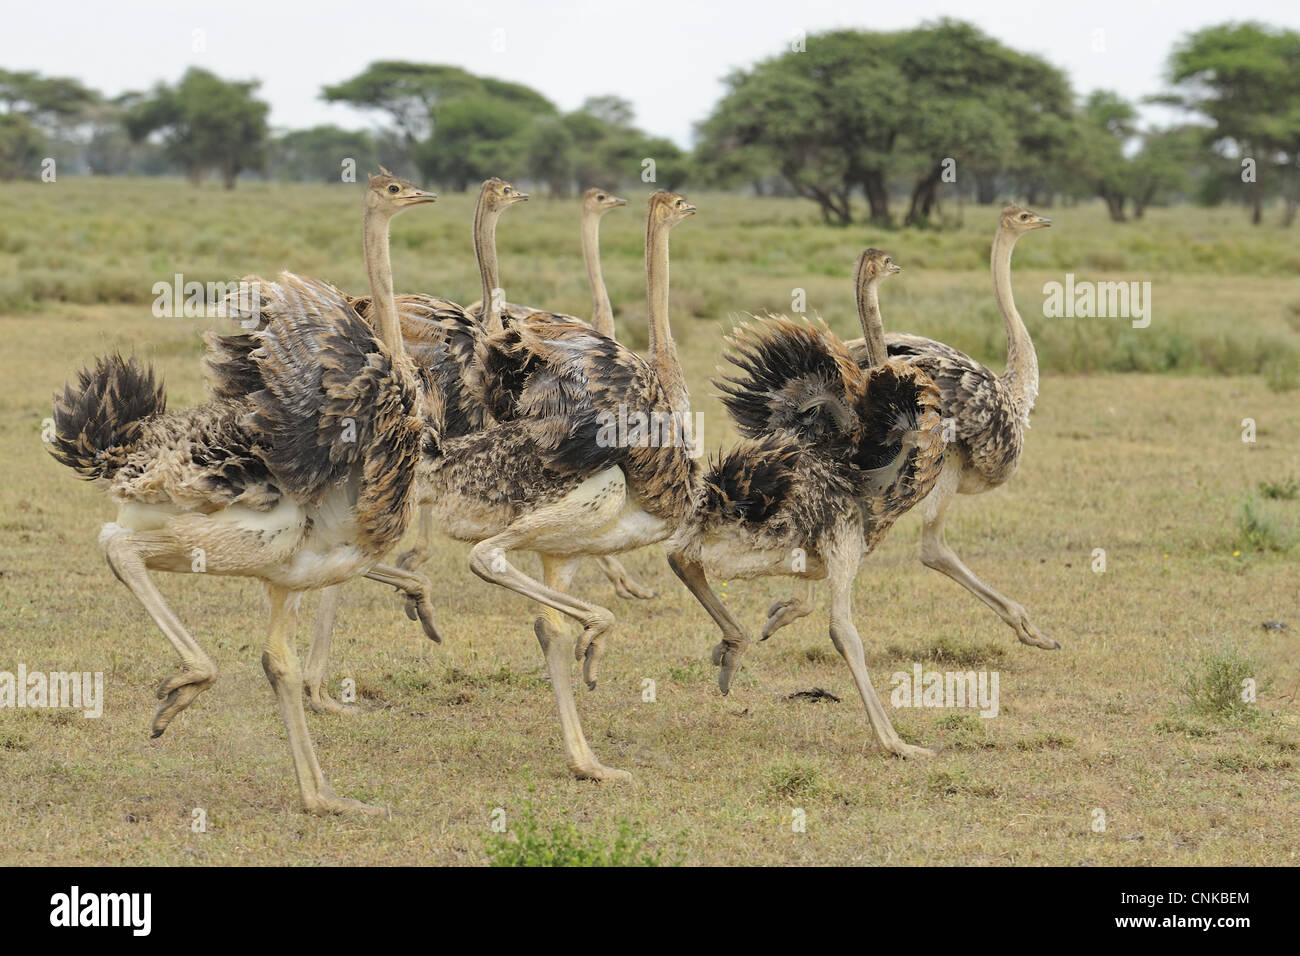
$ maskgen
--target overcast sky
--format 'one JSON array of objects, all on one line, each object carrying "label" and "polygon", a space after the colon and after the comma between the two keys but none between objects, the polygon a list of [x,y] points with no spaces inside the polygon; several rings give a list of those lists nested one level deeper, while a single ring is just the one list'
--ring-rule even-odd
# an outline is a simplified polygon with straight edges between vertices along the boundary
[{"label": "overcast sky", "polygon": [[[586,2],[582,0],[372,0],[368,2],[251,0],[196,2],[174,0],[60,0],[56,3],[7,4],[0,21],[0,67],[72,76],[110,95],[178,78],[192,64],[227,78],[259,78],[275,127],[294,128],[329,123],[358,128],[378,125],[381,117],[319,100],[321,86],[354,75],[375,59],[398,59],[459,65],[475,73],[526,83],[569,111],[590,95],[613,93],[633,102],[639,126],[688,146],[693,123],[705,116],[722,92],[721,80],[729,71],[785,50],[795,32],[847,27],[887,30],[910,27],[945,15],[971,21],[1015,49],[1038,54],[1068,73],[1077,93],[1105,86],[1133,99],[1161,90],[1164,62],[1173,43],[1186,32],[1229,19],[1253,19],[1300,29],[1300,4],[1293,0],[1048,0],[970,0],[966,2],[851,0],[657,0]],[[1147,119],[1167,122],[1168,114],[1155,109]]]}]

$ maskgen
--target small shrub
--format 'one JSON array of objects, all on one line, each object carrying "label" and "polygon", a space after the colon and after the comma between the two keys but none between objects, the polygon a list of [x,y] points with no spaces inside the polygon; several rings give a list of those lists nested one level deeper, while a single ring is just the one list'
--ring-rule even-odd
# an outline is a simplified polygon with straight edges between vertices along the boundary
[{"label": "small shrub", "polygon": [[789,798],[814,796],[821,788],[820,772],[813,766],[796,762],[789,762],[772,766],[768,771],[765,789],[768,794],[774,797]]},{"label": "small shrub", "polygon": [[1290,550],[1294,542],[1294,536],[1276,517],[1268,513],[1262,506],[1258,498],[1252,494],[1242,500],[1238,514],[1238,528],[1243,548],[1263,552],[1273,552],[1284,553]]},{"label": "small shrub", "polygon": [[1259,712],[1242,699],[1243,681],[1257,677],[1258,671],[1256,663],[1232,648],[1222,650],[1212,650],[1205,653],[1185,671],[1179,688],[1197,712],[1223,718],[1256,716]]},{"label": "small shrub", "polygon": [[619,867],[628,866],[655,867],[663,865],[659,854],[645,851],[646,837],[638,833],[627,819],[619,818],[613,841],[606,841],[596,834],[584,834],[571,820],[565,819],[553,824],[548,831],[538,820],[532,803],[526,801],[513,829],[515,840],[508,839],[508,834],[494,835],[486,840],[485,847],[491,865],[501,867]]},{"label": "small shrub", "polygon": [[1294,478],[1288,478],[1278,482],[1260,481],[1259,486],[1259,491],[1266,498],[1277,500],[1293,500],[1300,496],[1300,484]]}]

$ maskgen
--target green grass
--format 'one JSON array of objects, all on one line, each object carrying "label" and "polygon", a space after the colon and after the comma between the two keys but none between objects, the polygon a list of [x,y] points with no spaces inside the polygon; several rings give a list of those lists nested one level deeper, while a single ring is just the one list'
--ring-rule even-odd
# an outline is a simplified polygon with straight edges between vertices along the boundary
[{"label": "green grass", "polygon": [[647,837],[637,831],[633,823],[625,819],[617,820],[612,837],[604,839],[597,835],[583,832],[570,820],[561,818],[547,827],[538,820],[536,808],[527,801],[520,812],[518,822],[499,836],[486,837],[483,842],[491,866],[504,867],[657,867],[663,864],[660,853],[646,850]]},{"label": "green grass", "polygon": [[[1265,375],[1271,389],[1284,392],[1300,385],[1300,339],[1297,316],[1298,233],[1274,225],[1250,226],[1238,209],[1156,208],[1140,223],[1112,224],[1099,203],[1047,210],[1055,225],[1023,240],[1016,249],[1015,276],[1020,308],[1036,342],[1043,370],[1054,372],[1130,371]],[[366,284],[357,242],[359,187],[245,183],[234,192],[164,180],[93,180],[72,177],[53,183],[0,186],[0,314],[52,305],[151,304],[154,284],[181,272],[187,281],[222,282],[288,267],[359,291]],[[986,276],[995,209],[962,207],[957,225],[945,231],[823,227],[811,202],[692,193],[703,225],[689,225],[673,233],[674,306],[680,342],[696,332],[711,340],[741,312],[790,311],[794,288],[805,289],[809,313],[821,313],[840,334],[855,328],[850,272],[860,249],[873,244],[892,251],[905,271],[882,290],[885,317],[907,315],[909,330],[936,338],[988,362],[1005,355],[1005,340]],[[582,316],[591,308],[578,246],[576,203],[537,198],[507,214],[498,231],[503,277],[511,301],[538,302]],[[398,289],[433,290],[464,303],[480,296],[468,240],[473,196],[450,194],[431,209],[405,215],[393,228],[393,256]],[[1153,314],[1150,328],[1133,329],[1129,320],[1044,318],[1042,284],[1063,280],[1068,271],[1081,281],[1151,281]],[[624,335],[631,344],[644,346],[643,230],[635,211],[607,215],[601,225],[605,273],[616,309],[630,320]]]},{"label": "green grass", "polygon": [[[1147,331],[1085,320],[1103,352],[1161,328],[1213,342],[1295,341],[1287,304],[1300,302],[1293,239],[1271,226],[1253,233],[1236,211],[1155,210],[1144,223],[1114,228],[1090,207],[1052,210],[1054,229],[1027,237],[1016,250],[1016,293],[1048,360],[1019,472],[1002,490],[956,500],[946,519],[947,539],[977,575],[1021,604],[1061,651],[1026,648],[983,603],[919,562],[919,516],[907,514],[862,566],[853,601],[872,679],[903,739],[937,751],[929,761],[896,761],[876,747],[850,673],[828,639],[824,586],[815,613],[750,649],[726,698],[708,658],[718,630],[667,567],[661,546],[623,556],[632,574],[661,593],[653,602],[619,600],[596,568],[584,563],[573,589],[617,614],[598,690],[578,696],[590,746],[605,763],[633,772],[628,786],[575,781],[564,763],[554,700],[532,628],[534,606],[470,574],[464,545],[441,541],[428,565],[444,644],[427,641],[391,589],[360,581],[346,585],[331,665],[331,689],[354,679],[361,714],[307,716],[324,771],[339,794],[392,807],[392,820],[309,817],[300,812],[282,721],[259,662],[266,602],[254,581],[157,574],[158,585],[222,675],[157,741],[147,736],[158,682],[176,668],[170,646],[105,565],[95,539],[113,506],[50,459],[39,437],[52,393],[86,360],[115,347],[157,362],[176,409],[204,399],[201,332],[221,321],[153,319],[147,306],[150,283],[178,271],[216,279],[286,268],[363,289],[356,193],[317,187],[190,191],[183,183],[60,183],[0,188],[0,285],[23,286],[31,269],[72,277],[126,276],[131,304],[48,300],[0,309],[7,342],[0,368],[0,669],[103,670],[107,699],[98,721],[60,711],[0,710],[0,864],[492,864],[496,850],[530,860],[658,859],[661,864],[1156,865],[1298,865],[1297,775],[1300,705],[1277,697],[1300,675],[1295,553],[1244,547],[1237,517],[1247,495],[1286,532],[1298,519],[1286,476],[1300,476],[1300,403],[1272,391],[1262,370],[1232,375],[1180,366],[1180,374],[1067,373],[1058,330],[1032,311],[1043,283],[1065,271],[1154,280],[1157,312]],[[694,195],[701,213],[673,232],[673,319],[692,396],[710,451],[736,441],[709,383],[732,312],[780,306],[795,285],[843,333],[854,325],[848,269],[865,244],[888,247],[906,269],[881,292],[887,326],[972,341],[997,370],[1005,347],[987,283],[989,211],[969,208],[955,233],[821,229],[803,204]],[[501,222],[502,270],[513,299],[586,310],[573,205],[533,201]],[[476,299],[467,198],[453,197],[394,223],[397,286]],[[920,662],[929,669],[1000,671],[1000,715],[889,707],[890,675]],[[606,216],[607,262],[621,336],[644,341],[640,222],[627,210]],[[1244,668],[1209,664],[1226,633],[1260,689],[1253,720],[1196,710],[1182,678],[1197,673],[1198,699],[1225,701]],[[728,581],[726,601],[753,634],[789,580]],[[816,686],[842,699],[811,704],[789,696]],[[524,851],[513,847],[531,805],[537,825]],[[307,595],[298,634],[305,647],[317,598]],[[1240,441],[1244,417],[1257,421],[1257,442]],[[207,810],[207,833],[190,830],[194,808]],[[1093,809],[1105,809],[1107,832],[1090,831]],[[1106,573],[1090,570],[1095,547],[1107,551]],[[506,811],[507,833],[490,828],[495,807]],[[792,832],[792,809],[806,811],[806,832]]]}]

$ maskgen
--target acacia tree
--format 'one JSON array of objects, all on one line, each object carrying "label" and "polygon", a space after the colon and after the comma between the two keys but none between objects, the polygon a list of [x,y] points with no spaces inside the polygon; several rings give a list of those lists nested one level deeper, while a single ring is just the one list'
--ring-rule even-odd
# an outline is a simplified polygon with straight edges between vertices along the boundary
[{"label": "acacia tree", "polygon": [[774,168],[797,194],[816,201],[826,222],[852,223],[851,197],[859,190],[866,197],[873,223],[891,223],[887,176],[902,173],[914,179],[907,222],[921,222],[933,212],[948,159],[977,176],[1019,167],[1026,148],[1044,154],[1063,149],[1072,109],[1069,87],[1062,73],[1037,58],[1012,51],[969,24],[945,20],[916,29],[891,33],[839,31],[809,36],[802,46],[726,77],[727,93],[699,128],[698,162],[711,177],[726,180]]},{"label": "acacia tree", "polygon": [[262,169],[268,132],[266,120],[269,106],[252,96],[260,84],[256,81],[225,81],[201,68],[190,68],[175,87],[159,84],[147,95],[133,94],[128,96],[124,124],[134,142],[160,133],[165,155],[184,170],[188,179],[197,186],[206,170],[216,168],[226,189],[233,189],[239,173],[246,169]]},{"label": "acacia tree", "polygon": [[41,157],[51,144],[63,139],[65,128],[78,124],[99,101],[99,95],[72,78],[46,77],[34,72],[0,70],[0,178],[11,179],[22,174],[35,175]]},{"label": "acacia tree", "polygon": [[1222,24],[1193,33],[1175,48],[1168,61],[1168,77],[1175,91],[1159,100],[1179,105],[1209,118],[1214,125],[1205,136],[1208,144],[1235,154],[1240,161],[1251,160],[1253,175],[1245,177],[1253,224],[1260,224],[1266,179],[1269,171],[1295,168],[1300,162],[1300,33],[1252,22]]}]

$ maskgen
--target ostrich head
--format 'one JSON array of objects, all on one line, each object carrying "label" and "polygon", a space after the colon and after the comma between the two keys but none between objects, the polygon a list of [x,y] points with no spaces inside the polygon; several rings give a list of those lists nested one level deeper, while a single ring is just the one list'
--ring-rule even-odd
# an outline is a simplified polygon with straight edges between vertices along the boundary
[{"label": "ostrich head", "polygon": [[664,190],[659,190],[652,194],[649,201],[649,214],[651,222],[657,222],[672,227],[696,213],[696,207],[679,194]]},{"label": "ostrich head", "polygon": [[369,185],[366,196],[366,207],[390,217],[411,206],[435,202],[437,198],[436,194],[422,189],[410,182],[395,176],[380,165],[380,174],[369,176]]},{"label": "ostrich head", "polygon": [[529,199],[529,195],[520,191],[510,183],[498,178],[492,178],[485,181],[482,186],[482,197],[489,210],[496,211]]},{"label": "ostrich head", "polygon": [[1015,204],[1011,204],[1005,207],[1002,212],[1000,222],[1000,228],[1018,235],[1035,229],[1051,226],[1051,220],[1033,213]]},{"label": "ostrich head", "polygon": [[902,268],[895,263],[892,255],[882,250],[869,248],[860,255],[857,267],[861,274],[868,279],[881,279],[900,272]]},{"label": "ostrich head", "polygon": [[583,202],[584,211],[597,213],[601,215],[610,210],[627,204],[627,200],[614,196],[611,192],[597,188],[590,188],[584,193]]}]

